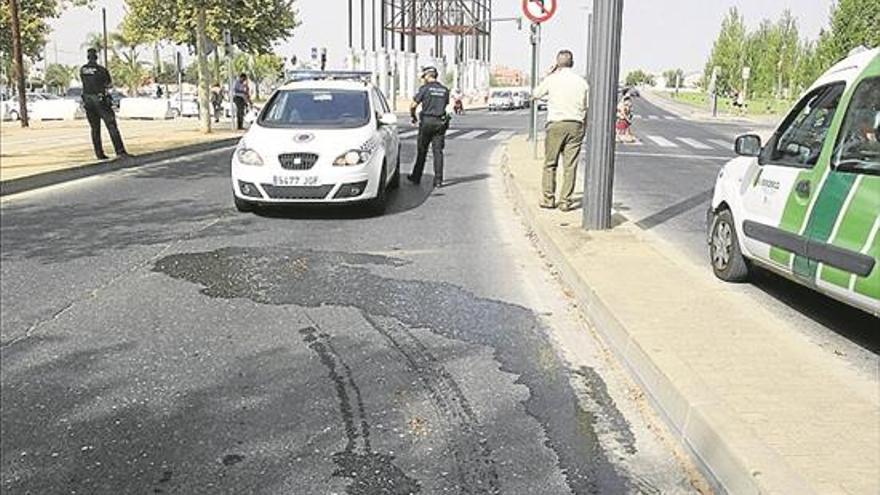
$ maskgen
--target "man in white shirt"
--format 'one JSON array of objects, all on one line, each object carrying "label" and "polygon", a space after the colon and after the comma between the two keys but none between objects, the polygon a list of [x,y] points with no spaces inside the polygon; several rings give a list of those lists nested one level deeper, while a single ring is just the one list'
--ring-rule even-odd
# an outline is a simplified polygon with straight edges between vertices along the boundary
[{"label": "man in white shirt", "polygon": [[[556,65],[535,90],[532,99],[536,100],[547,96],[548,106],[545,147],[545,158],[542,183],[543,189],[543,197],[539,205],[543,208],[554,208],[558,206],[561,211],[569,211],[574,209],[572,198],[575,183],[577,162],[580,153],[585,130],[588,85],[584,79],[572,70],[573,62],[572,51],[562,49],[556,56]],[[562,155],[563,181],[558,205],[555,200],[557,161]]]}]

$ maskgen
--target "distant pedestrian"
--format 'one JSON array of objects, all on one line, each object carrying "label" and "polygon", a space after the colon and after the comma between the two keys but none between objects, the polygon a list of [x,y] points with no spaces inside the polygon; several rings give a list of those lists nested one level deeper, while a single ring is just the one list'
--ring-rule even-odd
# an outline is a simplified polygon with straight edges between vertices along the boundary
[{"label": "distant pedestrian", "polygon": [[157,85],[156,94],[156,98],[162,98],[163,96],[163,90],[161,86],[159,85]]},{"label": "distant pedestrian", "polygon": [[245,109],[251,105],[250,92],[250,88],[248,78],[245,73],[241,73],[238,80],[236,80],[233,89],[233,102],[235,106],[236,114],[236,129],[240,130],[243,129],[243,121],[245,113]]},{"label": "distant pedestrian", "polygon": [[[543,195],[539,207],[551,209],[557,207],[564,212],[574,209],[572,197],[575,185],[577,161],[581,150],[585,129],[588,85],[585,80],[573,71],[573,56],[570,50],[562,50],[557,54],[555,66],[535,90],[532,98],[535,102],[546,96],[548,105],[545,147],[545,154],[542,183]],[[557,163],[561,155],[563,170],[563,183],[560,192],[560,202],[556,202],[556,183]]]},{"label": "distant pedestrian", "polygon": [[[425,67],[422,73],[422,79],[424,83],[419,89],[410,106],[411,119],[413,124],[418,124],[417,151],[416,160],[411,173],[406,178],[414,184],[419,184],[423,173],[428,148],[430,145],[433,155],[434,178],[433,185],[438,188],[443,186],[445,134],[449,125],[449,116],[446,109],[449,103],[450,94],[449,89],[437,81],[438,75],[437,69],[433,67]],[[421,111],[418,119],[415,113],[420,105]]]},{"label": "distant pedestrian", "polygon": [[624,96],[619,103],[617,107],[616,130],[616,142],[631,143],[635,141],[631,131],[631,128],[633,120],[632,105],[632,100],[630,96]]},{"label": "distant pedestrian", "polygon": [[103,160],[108,158],[103,150],[101,135],[101,122],[103,121],[111,138],[117,157],[122,158],[129,156],[125,149],[116,121],[115,115],[112,106],[112,100],[107,90],[112,87],[112,80],[108,70],[97,63],[98,57],[96,49],[90,48],[87,52],[87,63],[80,68],[80,77],[83,88],[82,100],[91,131],[91,138],[95,154],[98,159]]},{"label": "distant pedestrian", "polygon": [[222,111],[223,93],[222,89],[218,83],[215,83],[211,88],[210,92],[211,104],[213,110],[214,118],[214,123],[219,122]]}]

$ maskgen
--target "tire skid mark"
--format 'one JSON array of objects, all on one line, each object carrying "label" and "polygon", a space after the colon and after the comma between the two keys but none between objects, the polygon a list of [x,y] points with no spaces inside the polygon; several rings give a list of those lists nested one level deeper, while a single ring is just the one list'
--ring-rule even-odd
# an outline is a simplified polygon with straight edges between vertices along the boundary
[{"label": "tire skid mark", "polygon": [[392,318],[374,316],[362,311],[362,315],[367,322],[387,339],[392,346],[404,357],[428,394],[430,400],[447,424],[452,446],[450,453],[455,461],[459,482],[460,494],[500,494],[499,480],[490,446],[470,403],[453,377],[422,342],[414,336],[410,329],[398,321]]},{"label": "tire skid mark", "polygon": [[[344,450],[333,454],[333,460],[338,469],[332,475],[352,479],[345,491],[351,495],[372,495],[377,494],[406,495],[420,492],[421,488],[417,481],[409,477],[393,463],[393,456],[372,451],[370,440],[370,429],[360,390],[355,381],[351,369],[332,345],[330,339],[330,335],[322,332],[315,325],[298,330],[309,349],[316,353],[334,386],[346,437],[346,444]],[[352,394],[357,408],[353,407]],[[356,414],[361,420],[356,421]]]}]

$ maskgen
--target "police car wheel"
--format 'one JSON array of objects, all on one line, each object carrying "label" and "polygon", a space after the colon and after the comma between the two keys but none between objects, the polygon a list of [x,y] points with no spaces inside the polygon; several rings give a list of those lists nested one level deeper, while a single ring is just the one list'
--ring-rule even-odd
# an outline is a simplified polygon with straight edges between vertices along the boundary
[{"label": "police car wheel", "polygon": [[725,209],[717,213],[713,224],[710,241],[710,257],[714,274],[719,278],[728,282],[742,282],[748,278],[749,268],[748,262],[742,254],[737,236],[732,214],[729,210]]},{"label": "police car wheel", "polygon": [[394,174],[390,182],[388,187],[392,189],[397,189],[400,185],[401,176],[400,167],[400,148],[398,148],[397,157]]},{"label": "police car wheel", "polygon": [[245,213],[254,211],[254,203],[250,202],[251,201],[244,200],[236,196],[233,196],[234,200],[234,204],[237,211]]},{"label": "police car wheel", "polygon": [[383,166],[380,175],[376,197],[368,202],[367,207],[370,212],[375,215],[382,215],[385,211],[387,200],[387,188],[386,183],[387,173],[385,164],[383,162]]}]

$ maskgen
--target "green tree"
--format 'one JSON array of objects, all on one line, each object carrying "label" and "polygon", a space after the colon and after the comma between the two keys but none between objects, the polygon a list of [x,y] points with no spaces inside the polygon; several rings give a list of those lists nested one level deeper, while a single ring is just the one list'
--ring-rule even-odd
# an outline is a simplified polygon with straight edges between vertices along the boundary
[{"label": "green tree", "polygon": [[76,66],[70,66],[54,63],[47,65],[44,76],[44,83],[49,88],[55,89],[62,93],[65,93],[73,80],[77,79],[79,74],[79,68]]},{"label": "green tree", "polygon": [[720,93],[729,92],[740,87],[740,79],[745,60],[746,37],[747,33],[743,18],[737,9],[733,7],[728,12],[723,21],[718,37],[714,43],[710,56],[705,68],[704,75],[706,80],[710,80],[713,70],[716,66],[719,70],[717,75],[716,90]]},{"label": "green tree", "polygon": [[104,38],[102,33],[96,32],[90,32],[86,35],[86,39],[82,44],[81,42],[80,48],[85,51],[90,48],[94,48],[100,52],[104,49]]},{"label": "green tree", "polygon": [[143,41],[135,34],[124,32],[111,32],[109,39],[113,56],[109,63],[109,69],[115,81],[126,87],[129,96],[136,96],[138,90],[146,81],[149,76],[149,72],[141,58],[140,47]]},{"label": "green tree", "polygon": [[820,35],[816,51],[819,65],[826,68],[845,57],[851,50],[859,46],[864,46],[869,48],[880,46],[880,3],[875,0],[839,0],[832,8],[831,14],[830,29]]},{"label": "green tree", "polygon": [[670,69],[663,72],[663,76],[665,80],[665,84],[666,88],[675,88],[679,80],[683,86],[684,80],[684,71],[681,69]]},{"label": "green tree", "polygon": [[210,122],[208,92],[210,76],[207,55],[207,45],[209,40],[215,44],[223,44],[223,29],[229,29],[235,44],[245,52],[264,53],[270,51],[273,43],[290,35],[298,24],[293,7],[293,0],[255,0],[230,2],[226,0],[126,0],[128,11],[124,24],[127,31],[141,34],[150,41],[168,40],[177,43],[189,44],[196,47],[201,108],[205,110],[201,116],[202,130],[210,133]]},{"label": "green tree", "polygon": [[[48,20],[59,16],[65,7],[73,5],[88,5],[91,0],[18,0],[22,48],[23,56],[38,60],[46,43],[46,38],[51,30]],[[12,43],[10,10],[8,6],[8,1],[4,0],[0,9],[0,52],[7,53],[12,53]]]},{"label": "green tree", "polygon": [[630,86],[646,85],[653,86],[655,83],[654,77],[641,69],[637,69],[628,73],[625,79],[625,85]]}]

